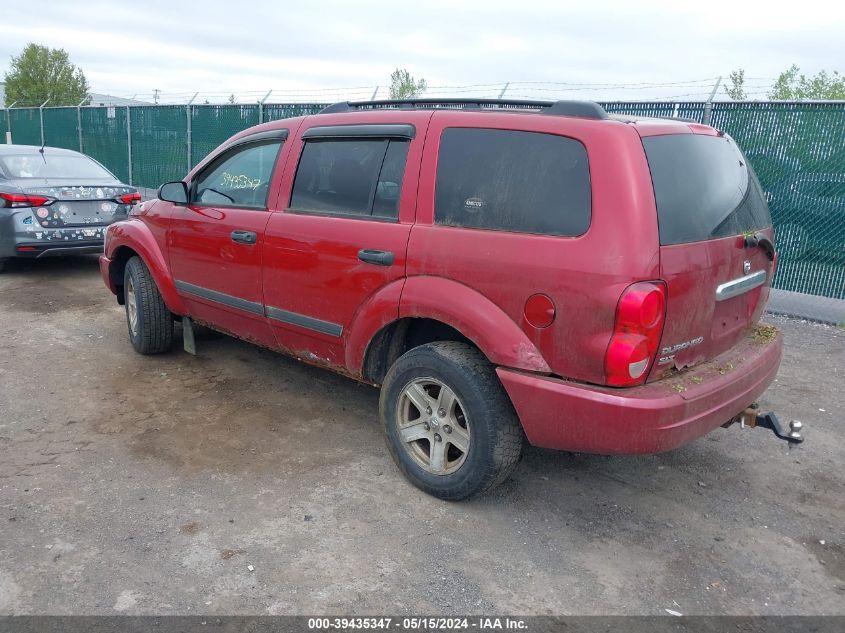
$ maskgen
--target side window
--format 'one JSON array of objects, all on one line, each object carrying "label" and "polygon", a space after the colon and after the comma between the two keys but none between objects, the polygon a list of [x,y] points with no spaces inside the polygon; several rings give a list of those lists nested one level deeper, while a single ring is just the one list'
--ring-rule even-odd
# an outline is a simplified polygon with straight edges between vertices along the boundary
[{"label": "side window", "polygon": [[376,217],[384,219],[398,219],[399,197],[408,149],[408,141],[397,139],[345,139],[306,140],[299,163],[293,187],[290,206],[293,210],[363,217]]},{"label": "side window", "polygon": [[591,195],[588,159],[585,147],[574,139],[542,133],[474,128],[449,128],[444,131],[441,138],[436,179],[435,222],[444,225],[540,234],[571,236],[583,234],[589,226],[591,215]]},{"label": "side window", "polygon": [[282,141],[271,141],[262,143],[250,144],[236,150],[211,164],[199,177],[195,182],[193,202],[207,206],[229,206],[262,209],[266,208],[270,180]]}]

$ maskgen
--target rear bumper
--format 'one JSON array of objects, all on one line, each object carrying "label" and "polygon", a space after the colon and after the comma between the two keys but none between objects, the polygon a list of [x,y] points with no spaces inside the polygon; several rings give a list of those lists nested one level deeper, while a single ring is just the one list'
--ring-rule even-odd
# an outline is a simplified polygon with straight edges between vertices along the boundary
[{"label": "rear bumper", "polygon": [[36,242],[29,243],[25,242],[17,243],[15,246],[14,256],[22,258],[37,258],[72,255],[99,253],[103,253],[103,240],[85,240],[87,241],[69,242],[56,242],[52,243]]},{"label": "rear bumper", "polygon": [[707,363],[679,373],[675,376],[639,387],[624,389],[604,388],[533,375],[498,367],[497,372],[516,409],[530,443],[536,446],[570,451],[607,454],[643,454],[663,452],[686,444],[727,422],[761,396],[775,378],[782,356],[782,335],[778,332],[773,340],[763,341],[752,333],[731,350]]}]

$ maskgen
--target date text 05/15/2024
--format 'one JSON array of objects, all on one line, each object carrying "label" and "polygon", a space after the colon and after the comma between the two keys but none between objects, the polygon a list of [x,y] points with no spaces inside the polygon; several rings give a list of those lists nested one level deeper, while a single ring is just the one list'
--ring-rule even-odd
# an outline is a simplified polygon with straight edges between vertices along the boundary
[{"label": "date text 05/15/2024", "polygon": [[518,618],[504,617],[486,617],[477,616],[473,617],[342,617],[308,618],[308,629],[317,631],[326,630],[385,630],[389,629],[410,630],[430,630],[434,629],[447,630],[527,630],[527,625],[525,621]]}]

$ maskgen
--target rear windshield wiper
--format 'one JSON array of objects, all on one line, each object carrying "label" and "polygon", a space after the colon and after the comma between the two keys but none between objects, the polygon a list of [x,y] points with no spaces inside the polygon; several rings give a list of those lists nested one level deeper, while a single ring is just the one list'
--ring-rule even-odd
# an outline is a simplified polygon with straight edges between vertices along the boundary
[{"label": "rear windshield wiper", "polygon": [[770,239],[761,233],[757,232],[752,235],[746,235],[744,239],[744,244],[746,248],[751,248],[758,247],[762,248],[770,261],[774,261],[775,251],[774,245]]}]

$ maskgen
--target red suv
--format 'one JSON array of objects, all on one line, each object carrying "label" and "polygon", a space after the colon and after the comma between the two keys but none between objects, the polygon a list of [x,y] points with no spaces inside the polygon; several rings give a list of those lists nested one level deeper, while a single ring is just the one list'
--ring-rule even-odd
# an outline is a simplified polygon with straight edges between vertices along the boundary
[{"label": "red suv", "polygon": [[461,499],[502,482],[519,460],[525,438],[535,446],[594,453],[651,453],[675,448],[743,415],[773,380],[781,360],[782,338],[775,329],[758,326],[776,263],[770,217],[760,185],[734,140],[712,127],[679,121],[612,116],[588,102],[416,101],[339,103],[316,115],[272,122],[242,131],[213,152],[182,181],[163,184],[157,197],[108,229],[101,268],[104,281],[126,310],[130,339],[137,352],[149,354],[170,350],[176,317],[181,317],[189,344],[195,322],[381,387],[380,413],[389,449],[399,467],[416,486],[443,499]]}]

